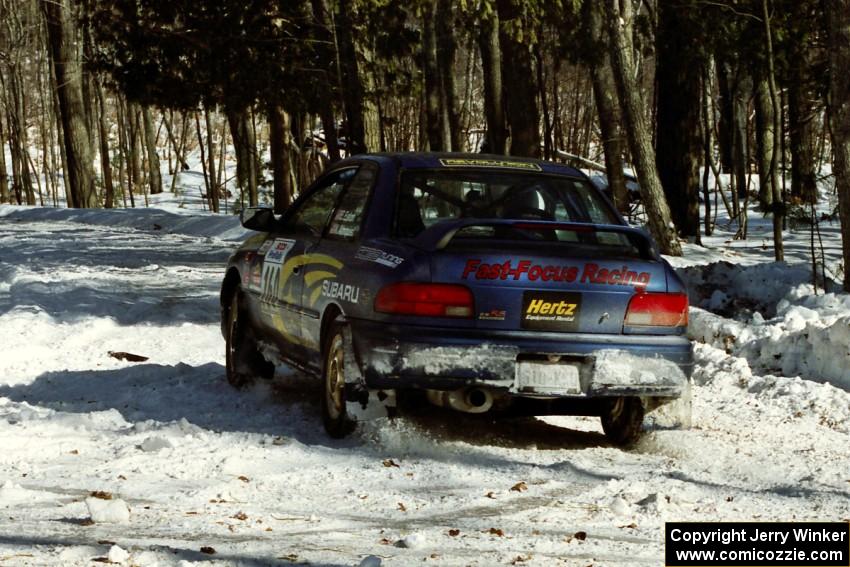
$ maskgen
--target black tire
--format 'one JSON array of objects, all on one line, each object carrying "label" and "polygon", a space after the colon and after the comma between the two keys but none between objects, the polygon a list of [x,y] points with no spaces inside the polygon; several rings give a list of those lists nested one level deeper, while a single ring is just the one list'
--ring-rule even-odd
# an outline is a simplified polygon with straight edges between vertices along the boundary
[{"label": "black tire", "polygon": [[322,376],[323,385],[321,406],[324,428],[330,437],[338,439],[346,437],[356,429],[356,422],[347,414],[345,399],[345,345],[343,333],[343,325],[338,322],[333,322],[329,327],[323,342],[322,357],[323,357]]},{"label": "black tire", "polygon": [[638,441],[643,433],[644,408],[640,399],[633,397],[619,397],[611,400],[608,408],[601,416],[601,423],[606,436],[612,443],[621,446],[628,446]]},{"label": "black tire", "polygon": [[258,348],[245,315],[241,290],[237,288],[233,293],[228,311],[228,317],[226,339],[226,374],[228,382],[234,387],[241,389],[253,383],[255,377],[270,379],[274,376],[275,365],[264,358]]}]

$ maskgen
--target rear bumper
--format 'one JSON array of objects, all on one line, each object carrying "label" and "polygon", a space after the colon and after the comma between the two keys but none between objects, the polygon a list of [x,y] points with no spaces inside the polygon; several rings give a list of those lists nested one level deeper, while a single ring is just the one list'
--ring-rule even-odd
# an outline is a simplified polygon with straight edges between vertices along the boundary
[{"label": "rear bumper", "polygon": [[[489,331],[431,327],[392,325],[363,320],[350,320],[353,346],[366,386],[372,389],[394,389],[413,388],[447,390],[476,386],[503,389],[509,393],[539,397],[596,397],[630,395],[676,398],[686,386],[694,365],[692,347],[686,336],[606,335],[550,333],[532,331]],[[530,364],[539,369],[543,365],[567,365],[573,367],[569,373],[578,375],[578,384],[563,391],[530,387],[519,374],[520,365],[527,369]]]}]

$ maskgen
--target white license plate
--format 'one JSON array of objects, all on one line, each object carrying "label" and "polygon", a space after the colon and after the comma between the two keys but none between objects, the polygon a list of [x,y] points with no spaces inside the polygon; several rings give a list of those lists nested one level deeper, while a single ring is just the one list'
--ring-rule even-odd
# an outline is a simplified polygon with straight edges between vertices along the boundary
[{"label": "white license plate", "polygon": [[558,363],[526,362],[518,362],[516,374],[516,390],[520,392],[529,392],[549,394],[577,394],[581,393],[579,366],[570,364]]}]

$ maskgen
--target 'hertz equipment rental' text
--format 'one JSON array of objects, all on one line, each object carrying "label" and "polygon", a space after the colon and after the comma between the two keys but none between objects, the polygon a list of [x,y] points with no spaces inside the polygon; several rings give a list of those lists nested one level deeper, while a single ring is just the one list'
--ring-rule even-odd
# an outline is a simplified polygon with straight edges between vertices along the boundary
[{"label": "'hertz equipment rental' text", "polygon": [[850,523],[842,522],[773,523],[741,522],[708,523],[686,522],[668,522],[665,527],[665,566],[670,567],[710,567],[714,566],[755,567],[793,566],[806,567],[850,567]]}]

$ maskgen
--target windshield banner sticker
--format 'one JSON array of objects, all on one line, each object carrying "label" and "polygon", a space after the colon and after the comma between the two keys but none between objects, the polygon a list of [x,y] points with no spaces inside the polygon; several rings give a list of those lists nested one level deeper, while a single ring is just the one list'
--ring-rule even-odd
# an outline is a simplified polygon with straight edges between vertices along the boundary
[{"label": "windshield banner sticker", "polygon": [[475,158],[444,158],[439,160],[442,165],[448,167],[477,167],[492,168],[515,169],[533,171],[542,171],[541,167],[537,163],[529,162],[506,160]]},{"label": "windshield banner sticker", "polygon": [[651,275],[647,272],[631,271],[626,264],[617,269],[600,268],[596,263],[587,263],[581,268],[577,266],[561,266],[533,264],[531,260],[522,260],[514,264],[510,259],[502,263],[487,264],[478,259],[468,259],[462,275],[462,279],[491,280],[518,280],[524,275],[531,281],[579,282],[583,283],[631,286],[638,288],[644,288],[650,284]]}]

